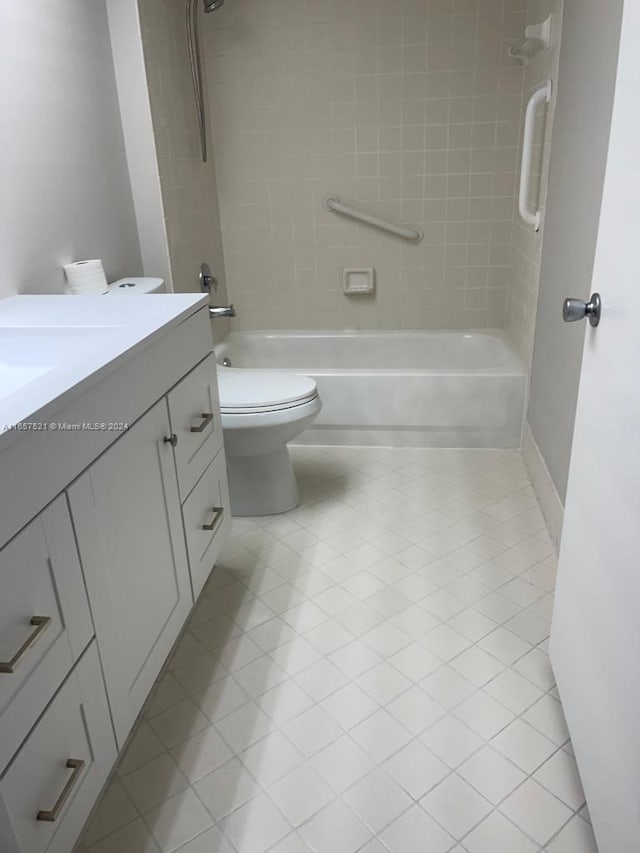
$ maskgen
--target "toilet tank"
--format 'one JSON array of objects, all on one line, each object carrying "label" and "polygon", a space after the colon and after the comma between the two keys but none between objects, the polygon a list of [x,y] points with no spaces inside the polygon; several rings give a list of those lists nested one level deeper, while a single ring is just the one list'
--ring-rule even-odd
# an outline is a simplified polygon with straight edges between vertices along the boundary
[{"label": "toilet tank", "polygon": [[150,277],[130,277],[123,278],[110,284],[107,295],[145,294],[162,293],[166,293],[166,288],[164,280],[160,278]]}]

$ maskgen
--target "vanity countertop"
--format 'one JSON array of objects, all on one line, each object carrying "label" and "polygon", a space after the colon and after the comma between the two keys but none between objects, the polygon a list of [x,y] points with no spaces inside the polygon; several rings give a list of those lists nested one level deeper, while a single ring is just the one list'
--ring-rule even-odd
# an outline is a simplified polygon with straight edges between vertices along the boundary
[{"label": "vanity countertop", "polygon": [[116,299],[103,296],[32,295],[14,296],[0,301],[0,451],[25,432],[15,425],[40,424],[50,420],[62,405],[83,392],[157,338],[163,335],[207,304],[209,296],[194,294],[149,294]]}]

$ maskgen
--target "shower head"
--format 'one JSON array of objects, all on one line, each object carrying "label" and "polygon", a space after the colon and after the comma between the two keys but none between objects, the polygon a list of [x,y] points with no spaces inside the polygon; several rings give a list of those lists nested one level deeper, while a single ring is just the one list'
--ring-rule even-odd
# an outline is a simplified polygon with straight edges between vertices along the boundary
[{"label": "shower head", "polygon": [[205,13],[213,12],[219,9],[224,4],[224,0],[203,0],[204,4],[204,9]]}]

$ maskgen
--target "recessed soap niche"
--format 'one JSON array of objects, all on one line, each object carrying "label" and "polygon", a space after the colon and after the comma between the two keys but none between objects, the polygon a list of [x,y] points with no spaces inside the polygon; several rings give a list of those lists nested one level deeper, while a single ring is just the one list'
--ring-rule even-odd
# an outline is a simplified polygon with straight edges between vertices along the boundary
[{"label": "recessed soap niche", "polygon": [[343,292],[348,295],[369,295],[374,294],[376,289],[375,272],[375,268],[342,268],[342,276]]}]

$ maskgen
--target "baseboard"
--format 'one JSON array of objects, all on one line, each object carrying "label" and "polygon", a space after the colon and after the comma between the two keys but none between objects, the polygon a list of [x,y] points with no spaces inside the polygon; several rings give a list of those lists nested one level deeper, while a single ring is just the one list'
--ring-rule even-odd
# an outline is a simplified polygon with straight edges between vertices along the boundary
[{"label": "baseboard", "polygon": [[532,434],[528,421],[524,427],[522,443],[522,455],[535,492],[537,496],[551,536],[559,550],[559,548],[564,516],[564,507],[553,482],[544,459]]}]

